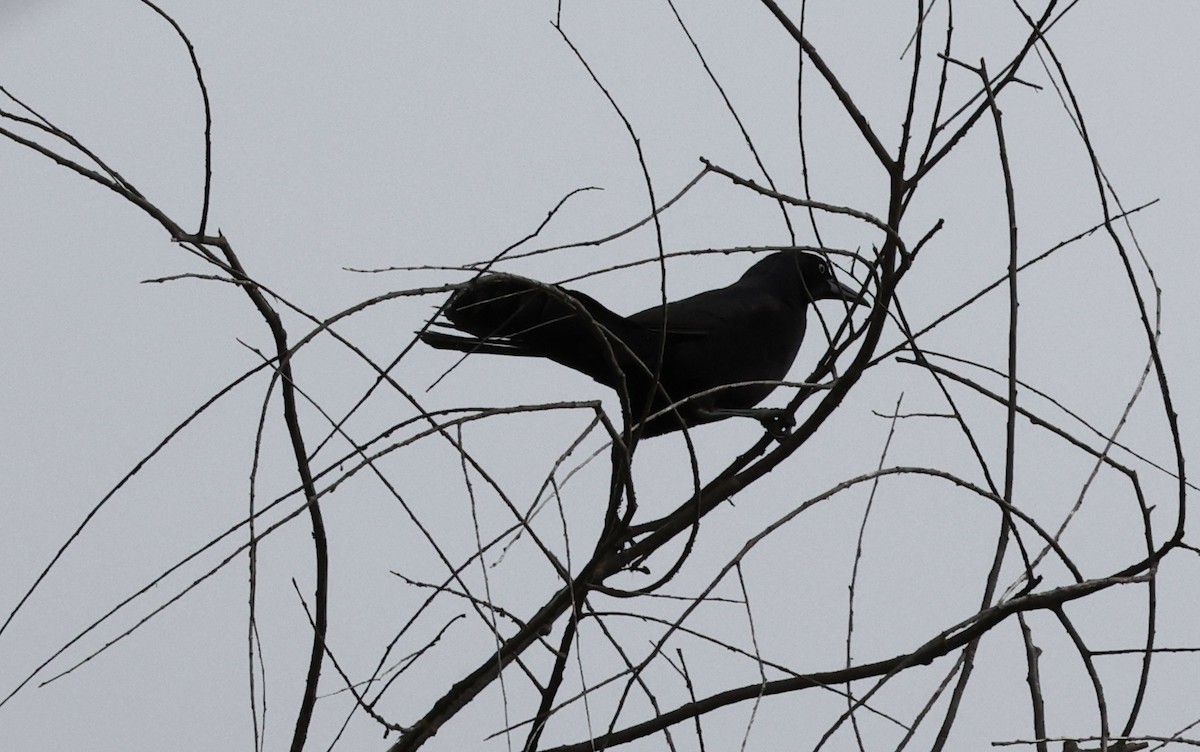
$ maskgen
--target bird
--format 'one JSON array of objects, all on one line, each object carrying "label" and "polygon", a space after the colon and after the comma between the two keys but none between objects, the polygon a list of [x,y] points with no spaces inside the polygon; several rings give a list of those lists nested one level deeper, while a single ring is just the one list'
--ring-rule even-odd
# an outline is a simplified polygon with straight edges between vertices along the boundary
[{"label": "bird", "polygon": [[861,303],[861,293],[838,281],[825,257],[809,252],[784,250],[763,257],[732,284],[623,317],[584,293],[506,273],[485,273],[459,286],[440,309],[448,324],[433,323],[463,334],[452,334],[427,328],[417,336],[429,346],[452,351],[545,358],[587,375],[599,383],[627,395],[631,416],[642,421],[640,436],[647,438],[735,416],[756,417],[772,435],[782,438],[795,421],[782,409],[757,407],[786,376],[800,348],[805,333],[807,306],[816,300],[840,300],[852,305]]}]

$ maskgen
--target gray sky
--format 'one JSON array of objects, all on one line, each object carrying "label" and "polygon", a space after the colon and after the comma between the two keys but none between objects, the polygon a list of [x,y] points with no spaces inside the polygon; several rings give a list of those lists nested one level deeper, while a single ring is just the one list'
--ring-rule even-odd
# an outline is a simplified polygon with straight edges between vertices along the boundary
[{"label": "gray sky", "polygon": [[[348,268],[460,264],[490,257],[536,228],[564,194],[587,185],[603,188],[573,197],[530,248],[602,237],[646,216],[646,188],[628,133],[552,25],[555,4],[241,3],[162,3],[193,39],[212,99],[214,171],[210,228],[225,232],[252,276],[319,318],[383,292],[463,280],[456,272],[357,274]],[[271,348],[268,333],[238,289],[203,279],[139,285],[144,279],[211,271],[115,195],[8,141],[0,141],[3,349],[0,446],[8,520],[0,528],[0,603],[6,616],[84,516],[169,430]],[[1135,218],[1136,235],[1162,286],[1162,345],[1186,442],[1196,437],[1200,370],[1192,218],[1200,197],[1194,136],[1200,5],[1180,1],[1080,4],[1052,32],[1105,170],[1126,208],[1161,200]],[[0,710],[0,749],[250,749],[246,672],[246,565],[243,557],[70,677],[36,688],[124,631],[233,549],[226,543],[67,650]],[[0,5],[0,85],[87,144],[174,218],[194,228],[203,188],[203,116],[186,52],[168,25],[139,3],[57,2]],[[261,378],[220,401],[105,506],[0,638],[0,697],[107,610],[245,515],[254,435],[267,381]],[[564,26],[637,131],[660,202],[682,189],[706,159],[758,179],[744,141],[664,3],[565,4]],[[996,514],[933,483],[897,481],[873,514],[857,612],[855,660],[875,660],[907,649],[973,612],[990,554]],[[1097,235],[1022,276],[1022,355],[1026,378],[1111,431],[1144,366],[1145,348],[1115,254]],[[423,595],[388,572],[437,581],[445,571],[380,484],[360,478],[326,499],[334,561],[331,641],[354,677],[362,677]],[[844,658],[845,586],[866,491],[821,505],[746,563],[764,653],[801,670],[836,669]],[[750,534],[804,498],[876,465],[897,396],[910,411],[944,410],[926,375],[891,363],[872,372],[813,443],[708,526],[679,590],[694,593]],[[979,128],[922,191],[905,228],[914,240],[940,217],[948,223],[906,282],[906,312],[924,323],[1003,273],[1007,259],[1002,190],[991,127]],[[760,5],[701,2],[679,8],[783,190],[800,194],[795,128],[795,47]],[[1002,102],[1016,185],[1022,258],[1031,257],[1101,220],[1087,161],[1053,89],[1012,88]],[[901,59],[913,10],[862,3],[811,3],[806,29],[889,146],[897,141],[910,67]],[[267,678],[267,749],[287,744],[308,649],[308,624],[290,580],[311,600],[311,541],[303,518],[263,542],[258,599]],[[588,379],[546,363],[471,358],[426,394],[453,359],[418,347],[395,372],[427,409],[592,399],[615,400]],[[778,208],[712,175],[662,218],[666,251],[788,242]],[[849,122],[813,77],[806,129],[812,194],[821,200],[881,213],[886,184]],[[522,508],[588,417],[579,411],[496,419],[465,437]],[[460,561],[475,548],[456,455],[429,441],[387,461],[398,490]],[[962,749],[1029,735],[1022,663],[1008,662],[1020,637],[1013,626],[999,631],[961,721]],[[1032,430],[1021,435],[1020,503],[1055,524],[1077,495],[1091,464]],[[1086,554],[1090,575],[1106,573],[1138,545],[1137,517],[1126,490],[1103,474],[1070,542]],[[407,723],[490,648],[476,621],[449,632],[448,649],[415,666],[382,712]],[[303,352],[295,365],[305,393],[340,417],[372,383],[371,370],[327,338]],[[350,319],[340,331],[384,364],[405,348],[438,299],[400,298]],[[517,261],[506,269],[552,282],[654,254],[655,236],[647,227],[615,242]],[[1005,301],[994,296],[935,335],[926,345],[1004,366]],[[688,493],[687,455],[678,440],[656,439],[639,449],[638,486],[648,520]],[[823,729],[845,705],[834,696],[763,703],[749,745],[761,750]],[[1196,719],[1195,658],[1161,660],[1142,726],[1166,733]],[[1051,710],[1056,734],[1093,732],[1094,703],[1069,693],[1088,684],[1061,635],[1044,619],[1048,660],[1061,669]],[[970,62],[1005,59],[1021,30],[1012,9],[956,9],[957,49]],[[1117,591],[1078,609],[1095,649],[1135,646],[1145,596]],[[903,422],[891,462],[970,467],[960,436],[937,422]],[[1166,571],[1161,644],[1195,646],[1195,562],[1184,558]],[[526,550],[491,571],[497,599],[525,615],[554,584]],[[644,266],[576,284],[625,314],[657,303],[660,277]],[[729,282],[749,264],[744,255],[673,262],[666,288],[671,299]],[[694,434],[706,478],[758,438],[757,425],[730,420]],[[603,461],[573,479],[567,502],[579,556],[603,499]],[[1160,463],[1170,462],[1158,398],[1147,392],[1121,436]],[[505,722],[495,695],[468,722],[448,725],[431,748],[476,748]],[[294,486],[279,421],[265,434],[259,503]],[[413,414],[403,399],[383,392],[348,426],[364,438]],[[833,247],[868,250],[879,238],[860,223],[823,219],[822,238]],[[320,703],[310,748],[327,747],[351,706],[345,694]],[[937,671],[884,692],[888,709],[908,716]],[[966,396],[992,453],[1002,446],[1002,413]],[[361,717],[349,726],[342,749],[383,749],[378,728]],[[707,628],[746,636],[744,608],[711,606]],[[604,677],[614,666],[599,640],[583,650],[588,677]],[[398,654],[417,648],[463,606],[447,603]],[[1153,502],[1170,507],[1171,482],[1142,467]],[[728,740],[739,744],[750,708],[727,710]],[[811,337],[792,376],[802,378],[821,353]],[[956,103],[976,85],[966,72],[951,79]],[[483,504],[485,526],[505,524],[498,502]],[[1022,77],[1044,87],[1047,76],[1031,57]],[[314,437],[325,436],[324,420],[311,408],[304,417]],[[583,726],[555,728],[556,741],[581,739]],[[310,328],[298,314],[287,316],[293,338]],[[1108,659],[1106,671],[1133,671],[1131,659]],[[752,683],[755,673],[740,663],[727,674]],[[701,689],[716,691],[727,676],[714,670]],[[853,749],[851,736],[837,736],[829,749]],[[1121,719],[1129,697],[1108,698]],[[341,688],[330,668],[324,694]]]}]

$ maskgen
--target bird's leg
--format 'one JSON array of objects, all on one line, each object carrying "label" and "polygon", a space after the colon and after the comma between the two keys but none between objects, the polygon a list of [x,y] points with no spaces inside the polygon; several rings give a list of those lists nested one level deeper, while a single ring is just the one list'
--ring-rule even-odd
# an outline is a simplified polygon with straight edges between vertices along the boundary
[{"label": "bird's leg", "polygon": [[716,419],[728,417],[746,417],[753,418],[759,421],[768,434],[777,440],[781,440],[787,437],[796,424],[795,416],[784,408],[715,408],[704,412]]}]

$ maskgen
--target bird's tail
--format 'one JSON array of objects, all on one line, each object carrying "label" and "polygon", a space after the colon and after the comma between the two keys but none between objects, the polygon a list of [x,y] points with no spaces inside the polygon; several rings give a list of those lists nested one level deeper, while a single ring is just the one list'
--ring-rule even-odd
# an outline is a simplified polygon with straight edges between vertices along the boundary
[{"label": "bird's tail", "polygon": [[437,349],[450,350],[471,353],[483,353],[513,355],[523,355],[513,345],[500,341],[490,341],[475,337],[458,336],[435,330],[427,330],[418,333],[419,338],[425,343]]},{"label": "bird's tail", "polygon": [[434,331],[422,332],[421,339],[433,347],[469,352],[545,357],[586,374],[605,384],[614,379],[614,360],[625,360],[623,340],[630,326],[626,320],[587,295],[522,277],[504,274],[491,274],[472,281],[454,293],[444,307],[443,314],[454,328],[473,337],[461,337]]}]

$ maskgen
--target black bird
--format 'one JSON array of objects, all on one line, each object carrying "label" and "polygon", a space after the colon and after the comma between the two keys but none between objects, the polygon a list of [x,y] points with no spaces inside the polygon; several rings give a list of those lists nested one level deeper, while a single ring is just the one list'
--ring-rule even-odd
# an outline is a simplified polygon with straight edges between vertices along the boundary
[{"label": "black bird", "polygon": [[[547,358],[587,375],[620,393],[623,383],[634,418],[643,415],[649,400],[651,408],[641,436],[649,437],[733,416],[756,417],[776,435],[790,428],[790,417],[775,409],[754,408],[784,379],[796,356],[805,332],[807,304],[824,298],[859,303],[859,293],[839,282],[822,256],[786,250],[761,259],[732,284],[624,317],[582,293],[508,274],[491,273],[472,280],[453,293],[442,310],[451,327],[472,336],[457,336],[435,331],[423,331],[419,337],[432,347],[461,351]],[[758,383],[720,388],[744,382]]]}]

